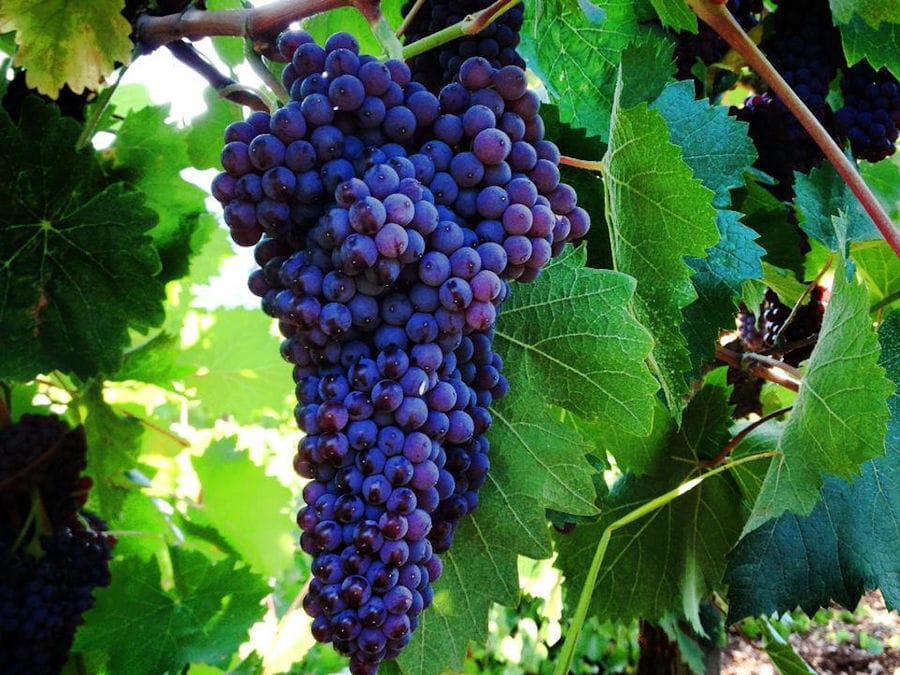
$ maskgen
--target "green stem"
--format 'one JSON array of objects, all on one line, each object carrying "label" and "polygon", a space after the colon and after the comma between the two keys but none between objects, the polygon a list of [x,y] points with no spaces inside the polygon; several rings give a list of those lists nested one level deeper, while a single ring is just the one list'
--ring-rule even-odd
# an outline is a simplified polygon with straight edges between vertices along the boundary
[{"label": "green stem", "polygon": [[121,68],[117,77],[114,83],[102,91],[96,102],[93,110],[76,142],[76,150],[81,150],[89,144],[94,135],[97,126],[111,99],[129,66],[127,65]]},{"label": "green stem", "polygon": [[786,82],[735,20],[724,4],[719,4],[713,0],[687,0],[688,4],[699,17],[716,31],[769,85],[804,127],[852,191],[895,253],[900,257],[900,232],[877,199],[862,179],[855,164],[851,162],[821,124]]},{"label": "green stem", "polygon": [[626,526],[661,508],[679,497],[689,492],[709,478],[746,463],[775,456],[777,452],[771,451],[746,456],[736,460],[727,462],[683,483],[671,490],[638,507],[612,523],[604,530],[598,543],[578,601],[572,623],[567,632],[560,656],[552,675],[567,675],[571,666],[577,641],[584,623],[603,560],[613,532]]},{"label": "green stem", "polygon": [[403,47],[394,31],[383,14],[379,11],[377,19],[370,19],[370,27],[375,38],[383,48],[388,57],[392,59],[403,59]]},{"label": "green stem", "polygon": [[599,173],[604,174],[605,168],[602,161],[585,160],[561,155],[559,164],[581,169],[599,172]]},{"label": "green stem", "polygon": [[[254,72],[273,93],[276,99],[282,103],[286,102],[290,99],[290,95],[279,78],[275,77],[265,64],[260,55],[254,48],[253,42],[250,38],[245,38],[244,43],[244,56]],[[271,105],[269,107],[270,111],[274,109]]]},{"label": "green stem", "polygon": [[467,35],[473,35],[480,32],[503,14],[518,4],[522,0],[497,0],[492,4],[483,10],[467,16],[457,23],[403,47],[402,58],[407,59]]},{"label": "green stem", "polygon": [[874,313],[884,308],[900,298],[900,289],[886,296],[873,305],[870,309],[870,312]]}]

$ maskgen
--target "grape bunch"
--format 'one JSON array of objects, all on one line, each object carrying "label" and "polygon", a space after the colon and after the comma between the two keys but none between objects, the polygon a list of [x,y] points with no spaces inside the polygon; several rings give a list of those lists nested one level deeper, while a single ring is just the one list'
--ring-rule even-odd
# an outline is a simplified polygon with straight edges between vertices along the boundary
[{"label": "grape bunch", "polygon": [[55,416],[23,415],[19,422],[0,429],[0,673],[42,674],[59,672],[63,667],[83,613],[93,607],[93,589],[110,584],[109,566],[110,550],[114,541],[99,518],[89,513],[79,513],[90,487],[90,480],[79,476],[85,465],[85,440],[82,428],[71,430]]},{"label": "grape bunch", "polygon": [[351,673],[374,673],[382,660],[398,656],[433,598],[433,584],[442,574],[440,554],[450,549],[458,522],[478,506],[478,495],[489,468],[489,406],[508,391],[501,357],[493,351],[493,329],[511,280],[530,281],[567,242],[584,235],[590,224],[571,187],[560,183],[557,146],[544,139],[537,95],[527,89],[524,70],[513,65],[496,68],[485,58],[474,57],[460,64],[458,78],[434,94],[413,79],[407,64],[360,55],[354,38],[339,32],[320,47],[304,32],[289,32],[278,40],[283,54],[293,49],[285,78],[293,100],[270,116],[258,112],[226,129],[222,171],[212,188],[236,243],[254,245],[258,266],[247,283],[283,333],[282,356],[293,365],[297,424],[304,432],[293,466],[308,481],[297,517],[301,548],[312,556],[313,579],[302,604],[313,619],[312,635],[350,657]]},{"label": "grape bunch", "polygon": [[[486,59],[496,68],[511,65],[524,69],[525,63],[516,50],[520,40],[519,34],[524,18],[524,5],[520,3],[510,9],[476,35],[462,37],[413,57],[409,63],[413,73],[413,79],[425,85],[431,91],[439,91],[442,86],[451,82],[456,78],[465,59],[478,56]],[[409,44],[457,23],[468,15],[484,9],[491,5],[491,0],[426,0],[420,7],[406,31],[406,43]],[[401,11],[405,18],[416,4],[414,0],[408,0]]]},{"label": "grape bunch", "polygon": [[900,125],[900,83],[885,67],[877,71],[865,60],[845,70],[841,85],[845,105],[835,113],[835,125],[839,133],[849,140],[851,148],[856,157],[872,162],[876,162],[894,154]]},{"label": "grape bunch", "polygon": [[[827,0],[783,0],[771,17],[761,47],[775,67],[810,110],[827,128],[831,125],[831,110],[826,101],[830,83],[843,63],[843,54],[837,29],[832,25],[830,8]],[[809,172],[822,158],[821,151],[799,122],[780,99],[764,91],[749,97],[743,107],[734,111],[737,118],[749,122],[749,133],[760,155],[756,166],[779,180],[781,197],[790,197],[794,171]]]}]

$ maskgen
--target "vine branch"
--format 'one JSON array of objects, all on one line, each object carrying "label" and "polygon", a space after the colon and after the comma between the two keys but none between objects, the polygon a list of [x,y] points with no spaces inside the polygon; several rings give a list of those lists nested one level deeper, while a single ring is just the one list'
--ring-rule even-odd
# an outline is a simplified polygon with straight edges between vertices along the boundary
[{"label": "vine branch", "polygon": [[854,164],[847,158],[834,140],[735,20],[723,2],[719,3],[714,0],[686,0],[691,9],[735,50],[770,86],[807,131],[849,187],[875,224],[896,255],[900,256],[900,232],[877,199],[863,180]]},{"label": "vine branch", "polygon": [[[791,390],[795,392],[799,391],[801,375],[796,369],[773,358],[751,353],[740,353],[720,345],[716,346],[716,359],[732,367],[748,370],[751,375],[767,380]],[[747,363],[751,354],[758,363]]]},{"label": "vine branch", "polygon": [[211,63],[190,43],[183,40],[175,40],[164,45],[176,59],[199,74],[218,92],[221,97],[238,104],[247,106],[251,109],[268,112],[271,108],[260,93],[248,87],[240,85],[231,78],[219,72],[217,68]]}]

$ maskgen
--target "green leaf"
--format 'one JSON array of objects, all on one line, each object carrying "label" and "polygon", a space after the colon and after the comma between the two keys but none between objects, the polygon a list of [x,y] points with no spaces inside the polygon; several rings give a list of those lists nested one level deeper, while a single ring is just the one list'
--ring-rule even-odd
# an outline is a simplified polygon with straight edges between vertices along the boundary
[{"label": "green leaf", "polygon": [[[288,511],[292,493],[250,460],[246,452],[236,451],[234,438],[211,443],[202,456],[193,458],[193,464],[202,485],[202,499],[189,515],[194,520],[200,519],[218,530],[234,549],[258,572],[266,576],[276,577],[293,564],[293,547],[292,525],[294,518]],[[253,508],[248,510],[246,501],[236,498],[236,495],[253,495]]]},{"label": "green leaf", "polygon": [[[797,174],[794,188],[796,193],[795,202],[800,218],[800,227],[810,235],[816,238],[833,251],[842,250],[841,244],[847,241],[855,242],[876,240],[883,238],[867,213],[831,164],[826,162],[811,171],[809,175]],[[846,235],[836,231],[832,218],[843,213],[849,226]]]},{"label": "green leaf", "polygon": [[795,222],[793,210],[775,197],[761,184],[755,181],[749,181],[736,206],[744,215],[742,222],[760,234],[757,243],[765,249],[766,253],[763,259],[769,264],[792,272],[799,277],[803,275],[803,263],[801,233]]},{"label": "green leaf", "polygon": [[830,0],[830,5],[835,23],[848,23],[853,17],[857,16],[873,27],[877,27],[881,22],[900,23],[900,7],[893,3],[880,0]]},{"label": "green leaf", "polygon": [[644,364],[652,343],[646,332],[627,311],[634,289],[634,281],[619,273],[583,268],[586,255],[583,247],[558,259],[533,283],[516,285],[498,319],[495,341],[496,348],[503,358],[505,373],[515,387],[528,390],[531,395],[568,409],[587,419],[603,419],[635,434],[649,432],[653,395],[658,386]]},{"label": "green leaf", "polygon": [[[841,35],[843,47],[848,63],[853,64],[866,58],[874,68],[887,67],[895,76],[900,74],[900,27],[894,23],[883,23],[877,28],[873,28],[858,17],[854,17],[849,23],[841,27]],[[883,3],[886,7],[892,3]]]},{"label": "green leaf", "polygon": [[870,295],[870,302],[874,304],[883,300],[887,301],[900,299],[900,259],[887,242],[882,241],[875,244],[859,248],[852,252],[852,258],[856,265],[857,269],[866,282]]},{"label": "green leaf", "polygon": [[86,624],[79,629],[73,649],[77,651],[108,651],[110,671],[135,675],[155,675],[166,672],[180,672],[185,665],[197,662],[226,666],[239,645],[247,640],[249,626],[261,617],[263,610],[259,602],[270,590],[263,580],[231,558],[213,564],[202,554],[172,548],[170,552],[175,588],[162,590],[160,571],[155,561],[129,557],[111,563],[112,585],[96,592],[96,605],[86,616]]},{"label": "green leaf", "polygon": [[864,462],[884,453],[885,426],[888,416],[886,401],[893,388],[878,363],[879,346],[870,325],[866,288],[846,277],[845,265],[842,261],[837,264],[831,299],[825,311],[819,340],[813,352],[792,412],[779,445],[782,456],[772,460],[759,497],[745,529],[745,534],[787,511],[803,515],[810,513],[818,499],[824,474],[833,474],[850,481]]},{"label": "green leaf", "polygon": [[186,133],[165,122],[169,106],[146,107],[130,114],[123,123],[109,152],[116,174],[147,195],[147,204],[159,214],[159,223],[151,232],[163,263],[162,279],[166,281],[181,277],[187,272],[188,260],[200,247],[213,229],[207,224],[205,229],[199,233],[200,218],[206,212],[204,191],[179,177],[179,172],[190,165]]},{"label": "green leaf", "polygon": [[[658,622],[669,610],[681,613],[698,630],[700,600],[719,586],[725,567],[725,555],[738,538],[744,517],[738,487],[731,476],[722,474],[710,479],[651,514],[613,533],[594,589],[590,611],[599,618],[622,620],[639,617]],[[555,536],[558,553],[558,565],[565,575],[568,587],[577,593],[581,588],[601,534],[607,526],[643,504],[674,488],[695,475],[698,460],[716,456],[728,441],[730,420],[729,388],[705,385],[684,410],[682,429],[672,426],[655,450],[654,464],[642,479],[628,474],[614,485],[608,500],[603,504],[603,517],[595,524],[579,524],[571,534]]]},{"label": "green leaf", "polygon": [[128,471],[137,467],[143,428],[139,421],[120,415],[104,401],[102,383],[97,382],[84,391],[79,403],[85,410],[84,421],[88,450],[87,458],[89,475],[93,478],[94,484],[88,505],[108,518],[113,518],[118,514],[132,486],[126,475]]},{"label": "green leaf", "polygon": [[204,410],[211,416],[231,415],[240,423],[252,423],[257,421],[261,413],[274,413],[279,417],[293,408],[288,399],[291,395],[290,369],[279,355],[278,340],[268,332],[272,321],[259,311],[233,309],[216,311],[213,326],[201,334],[198,342],[178,354],[176,364],[193,368],[193,374],[183,380],[187,387],[196,390],[194,396],[203,402]]},{"label": "green leaf", "polygon": [[30,97],[24,103],[20,126],[14,127],[5,112],[0,112],[0,165],[4,170],[0,190],[0,286],[0,372],[25,381],[40,373],[57,369],[86,378],[103,371],[114,372],[120,364],[122,348],[129,343],[128,327],[143,329],[162,322],[163,287],[155,277],[159,270],[159,259],[147,234],[155,222],[154,214],[144,206],[142,194],[129,191],[121,184],[107,185],[91,150],[73,150],[81,129],[73,120],[61,118],[55,108]]},{"label": "green leaf", "polygon": [[182,379],[192,374],[194,370],[188,366],[176,364],[177,355],[180,350],[180,342],[178,337],[164,333],[160,333],[150,340],[130,351],[125,356],[123,366],[113,377],[116,381],[134,380],[146,384],[154,384],[165,387],[173,381]]},{"label": "green leaf", "polygon": [[[862,473],[852,484],[834,477],[827,477],[818,502],[810,515],[803,517],[787,514],[764,524],[742,539],[730,556],[726,580],[729,585],[729,620],[790,610],[798,605],[810,614],[833,600],[847,607],[854,607],[867,589],[880,588],[889,607],[900,608],[900,582],[897,547],[885,543],[900,541],[900,394],[895,390],[889,402],[891,416],[887,436],[887,454],[863,464]],[[896,386],[900,386],[900,311],[889,314],[879,330],[882,351],[880,361]],[[861,374],[859,382],[866,384],[867,380]]]},{"label": "green leaf", "polygon": [[749,171],[757,156],[754,144],[747,134],[748,125],[728,115],[728,108],[720,105],[711,106],[708,100],[696,101],[694,97],[694,82],[682,81],[668,85],[650,107],[662,113],[668,128],[670,141],[681,148],[683,161],[693,170],[694,176],[715,193],[714,206],[727,207],[731,201],[730,190],[744,186],[744,174]]},{"label": "green leaf", "polygon": [[894,220],[900,220],[900,154],[873,164],[864,161],[859,168],[861,174],[866,183],[872,190],[889,215]]},{"label": "green leaf", "polygon": [[756,233],[739,222],[740,214],[734,211],[719,210],[717,220],[720,236],[719,242],[708,251],[707,257],[697,259],[689,258],[688,262],[695,271],[692,280],[698,296],[697,300],[685,308],[683,331],[688,341],[695,370],[699,368],[700,364],[713,358],[717,339],[721,329],[733,329],[737,310],[736,299],[741,297],[743,283],[749,279],[762,279],[763,271],[760,260],[765,251],[755,243]]},{"label": "green leaf", "polygon": [[675,31],[685,30],[696,33],[698,29],[697,17],[684,0],[650,0],[664,26],[668,27]]},{"label": "green leaf", "polygon": [[710,204],[713,194],[693,178],[691,170],[682,159],[679,148],[670,142],[667,127],[660,113],[641,104],[628,110],[615,110],[608,149],[605,160],[612,248],[617,269],[636,278],[638,283],[634,303],[636,317],[648,328],[656,342],[651,356],[670,408],[679,408],[688,387],[683,374],[692,368],[686,342],[680,330],[683,320],[682,310],[698,297],[690,279],[692,272],[684,256],[703,257],[707,249],[717,243],[716,211]]},{"label": "green leaf", "polygon": [[[352,7],[344,7],[317,14],[304,23],[304,29],[314,37],[319,44],[324,44],[328,37],[334,33],[339,31],[350,32],[360,43],[360,53],[379,55],[384,51],[374,36],[367,22],[362,13]],[[391,24],[398,27],[399,21]]]},{"label": "green leaf", "polygon": [[27,85],[53,98],[66,83],[76,94],[85,89],[97,90],[116,62],[127,64],[130,60],[132,44],[129,38],[131,26],[120,13],[124,7],[124,0],[99,0],[74,4],[65,0],[4,0],[0,5],[0,32],[15,30],[17,47],[14,64],[26,69]]},{"label": "green leaf", "polygon": [[558,103],[562,120],[603,138],[608,136],[620,53],[643,32],[631,0],[613,0],[598,6],[587,0],[577,3],[564,0],[545,0],[526,4],[526,20],[521,32],[521,49],[531,68],[540,75],[554,102]]},{"label": "green leaf", "polygon": [[537,405],[526,390],[515,388],[493,408],[494,424],[489,434],[492,465],[485,485],[479,493],[479,508],[461,523],[451,550],[441,556],[445,571],[434,587],[434,605],[422,615],[420,624],[399,660],[403,671],[420,675],[437,675],[449,668],[456,672],[462,671],[468,641],[484,642],[487,635],[489,609],[494,602],[513,605],[519,592],[516,556],[521,555],[536,559],[549,558],[551,551],[544,514],[547,507],[575,514],[596,513],[593,479],[594,472],[583,456],[591,447],[571,429],[552,416],[546,406]]},{"label": "green leaf", "polygon": [[763,649],[777,669],[780,675],[814,675],[814,671],[795,650],[791,643],[782,636],[769,619],[762,619],[766,629],[763,639]]}]

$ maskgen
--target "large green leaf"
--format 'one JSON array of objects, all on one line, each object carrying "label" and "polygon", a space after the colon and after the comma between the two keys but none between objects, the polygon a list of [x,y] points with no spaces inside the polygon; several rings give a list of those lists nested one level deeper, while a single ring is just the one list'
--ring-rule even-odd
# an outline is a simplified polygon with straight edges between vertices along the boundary
[{"label": "large green leaf", "polygon": [[647,333],[627,311],[634,291],[634,281],[619,273],[583,268],[587,253],[581,248],[566,255],[547,268],[535,282],[516,285],[498,320],[495,346],[504,359],[505,373],[515,387],[528,390],[531,395],[571,410],[588,419],[600,418],[635,433],[646,433],[650,428],[652,400],[658,386],[644,364],[652,343]]},{"label": "large green leaf", "polygon": [[[725,567],[725,555],[738,539],[744,516],[738,486],[730,475],[723,474],[710,479],[651,514],[613,533],[593,593],[590,612],[601,618],[624,620],[639,617],[658,622],[669,610],[687,617],[695,627],[699,626],[698,608],[700,599],[719,587]],[[698,460],[715,457],[728,441],[730,420],[729,389],[706,384],[685,409],[680,430],[669,417],[669,431],[654,448],[654,463],[646,475],[640,478],[628,474],[615,485],[603,507],[602,519],[594,524],[580,523],[570,535],[557,535],[558,563],[572,592],[577,594],[582,587],[599,539],[607,526],[648,501],[674,488],[695,475]]]},{"label": "large green leaf", "polygon": [[86,89],[97,90],[116,62],[129,63],[131,54],[130,23],[120,14],[125,4],[123,0],[94,0],[82,3],[72,3],[65,0],[3,0],[0,4],[0,32],[16,31],[16,46],[15,65],[25,68],[28,86],[54,98],[65,83],[77,94]]},{"label": "large green leaf", "polygon": [[847,23],[855,16],[861,17],[870,26],[877,27],[881,22],[900,23],[900,7],[896,3],[879,0],[829,0],[833,16],[837,23]]},{"label": "large green leaf", "polygon": [[77,401],[84,411],[84,424],[88,448],[88,472],[95,482],[91,492],[89,505],[108,518],[114,518],[120,510],[132,486],[126,475],[128,471],[137,468],[143,428],[138,420],[121,415],[104,401],[102,383],[96,382],[82,392],[83,396]]},{"label": "large green leaf", "polygon": [[675,30],[687,30],[692,32],[696,32],[698,28],[698,24],[697,17],[684,0],[650,0],[650,1],[664,25]]},{"label": "large green leaf", "polygon": [[75,151],[75,144],[81,129],[73,120],[61,118],[57,110],[33,97],[25,101],[19,127],[14,126],[5,112],[0,111],[0,173],[0,201],[0,326],[0,373],[24,380],[58,368],[84,378],[118,369],[124,347],[129,343],[128,326],[142,329],[162,322],[163,287],[156,278],[161,266],[147,233],[155,223],[154,213],[145,207],[143,194],[127,190],[122,184],[107,184],[91,150]]},{"label": "large green leaf", "polygon": [[[800,216],[800,225],[805,232],[820,241],[833,251],[840,250],[844,243],[876,240],[882,237],[873,222],[849,188],[830,163],[825,163],[812,170],[809,175],[797,174],[795,185],[795,204]],[[848,224],[846,232],[836,231],[832,218],[842,214]]]},{"label": "large green leaf", "polygon": [[202,332],[197,343],[175,355],[177,365],[190,367],[194,372],[183,380],[197,399],[202,401],[204,411],[211,416],[231,415],[240,423],[254,423],[262,413],[274,413],[279,417],[291,408],[290,369],[279,355],[278,340],[267,331],[272,321],[260,312],[241,309],[217,310],[212,316],[215,321],[208,330]]},{"label": "large green leaf", "polygon": [[270,591],[265,582],[231,557],[213,564],[203,554],[172,548],[171,553],[171,573],[175,583],[174,588],[163,590],[157,561],[128,557],[111,563],[112,585],[96,592],[96,605],[86,616],[86,624],[79,629],[73,649],[77,651],[106,651],[109,655],[108,666],[111,672],[147,675],[181,671],[188,664],[197,662],[226,666],[237,649],[248,637],[248,628],[264,613],[260,601]]},{"label": "large green leaf", "polygon": [[561,120],[604,138],[608,136],[619,57],[622,51],[643,32],[631,0],[612,0],[597,6],[588,1],[576,3],[564,0],[545,0],[526,5],[526,20],[521,32],[522,42],[521,48],[528,59],[530,67],[540,74],[554,101],[559,104]]},{"label": "large green leaf", "polygon": [[864,286],[846,278],[845,263],[838,262],[831,299],[826,309],[818,342],[813,352],[798,395],[779,446],[782,455],[772,460],[758,499],[745,529],[745,534],[787,511],[801,515],[809,514],[818,500],[824,474],[833,474],[850,481],[865,461],[884,453],[885,426],[888,416],[887,400],[893,388],[878,363],[879,349],[868,314],[867,294]]},{"label": "large green leaf", "polygon": [[669,140],[682,149],[682,159],[693,170],[694,176],[715,193],[714,206],[727,207],[731,201],[730,191],[744,185],[744,174],[748,172],[758,155],[752,141],[747,134],[748,126],[729,115],[727,107],[710,105],[708,100],[698,101],[694,99],[694,85],[692,81],[682,81],[668,85],[650,107],[663,114],[669,133]]},{"label": "large green leaf", "polygon": [[455,672],[462,671],[468,641],[483,642],[487,637],[489,609],[493,603],[514,604],[519,591],[516,561],[519,554],[537,559],[550,557],[551,551],[544,514],[547,507],[575,514],[592,514],[596,512],[593,482],[594,471],[584,456],[592,446],[532,397],[529,391],[514,386],[507,397],[493,406],[494,424],[489,434],[492,466],[486,483],[480,493],[478,509],[461,523],[451,550],[441,556],[445,572],[434,588],[434,605],[422,615],[420,624],[399,660],[403,671],[420,675],[436,675],[450,668]]},{"label": "large green leaf", "polygon": [[702,258],[719,239],[715,210],[711,204],[713,193],[696,180],[682,158],[679,148],[670,142],[666,124],[659,112],[642,104],[627,110],[615,110],[608,153],[604,159],[613,254],[617,269],[636,278],[638,283],[634,303],[636,317],[648,328],[656,341],[651,355],[670,407],[679,408],[687,387],[684,375],[691,367],[686,341],[680,330],[683,320],[682,310],[698,297],[690,279],[693,272],[684,257]]},{"label": "large green leaf", "polygon": [[145,107],[128,115],[122,125],[109,152],[115,173],[147,196],[147,204],[159,214],[159,223],[150,231],[163,262],[162,279],[167,281],[183,276],[187,271],[189,257],[198,250],[214,229],[199,217],[206,213],[205,200],[206,192],[181,178],[178,172],[192,165],[188,156],[187,133],[165,123],[168,112],[168,106]]},{"label": "large green leaf", "polygon": [[[867,589],[879,587],[889,607],[900,608],[900,549],[896,546],[900,539],[900,395],[895,391],[889,402],[891,417],[888,428],[886,455],[863,464],[862,473],[852,484],[834,477],[827,477],[819,501],[810,515],[803,517],[787,514],[764,524],[743,538],[730,556],[726,580],[729,585],[729,617],[732,621],[747,616],[787,611],[798,605],[810,614],[833,600],[853,608]],[[882,350],[880,362],[896,386],[900,386],[900,311],[888,315],[879,332]]]},{"label": "large green leaf", "polygon": [[[900,27],[895,23],[882,23],[877,29],[870,26],[858,17],[854,17],[848,24],[841,27],[841,34],[843,46],[848,61],[851,65],[865,58],[874,68],[887,67],[896,75],[900,75]],[[885,6],[892,3],[884,3]]]},{"label": "large green leaf", "polygon": [[[193,458],[193,464],[203,487],[201,499],[190,515],[193,520],[210,525],[217,530],[254,570],[267,576],[280,576],[293,562],[293,515],[288,512],[292,493],[272,476],[268,476],[262,468],[252,462],[246,452],[237,452],[233,438],[211,443],[202,456]],[[246,501],[235,497],[240,494],[253,495],[253,508],[248,510]]]}]

